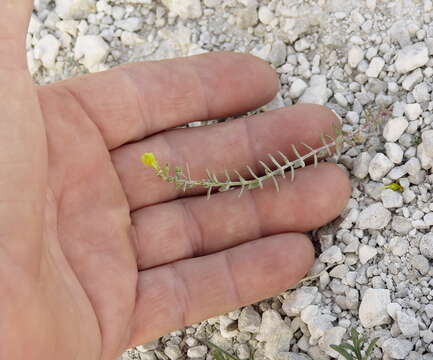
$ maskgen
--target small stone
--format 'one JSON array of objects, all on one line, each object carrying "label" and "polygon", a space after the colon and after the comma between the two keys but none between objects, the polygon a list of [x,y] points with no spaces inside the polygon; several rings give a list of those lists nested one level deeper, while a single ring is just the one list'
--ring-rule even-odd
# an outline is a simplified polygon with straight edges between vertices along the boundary
[{"label": "small stone", "polygon": [[381,194],[381,199],[384,207],[387,208],[398,208],[402,206],[403,204],[403,197],[399,192],[389,189],[385,189]]},{"label": "small stone", "polygon": [[269,25],[275,17],[274,13],[266,6],[261,6],[258,11],[258,17],[261,22],[266,25]]},{"label": "small stone", "polygon": [[53,69],[55,66],[55,61],[57,57],[61,43],[51,34],[47,34],[42,38],[38,42],[34,52],[36,58],[41,60],[43,65],[48,69]]},{"label": "small stone", "polygon": [[425,65],[429,61],[428,53],[428,49],[424,42],[420,42],[415,44],[406,46],[398,52],[397,57],[395,64],[395,68],[397,72],[402,73],[407,73],[420,67]]},{"label": "small stone", "polygon": [[116,21],[115,25],[120,28],[126,31],[133,32],[137,31],[141,29],[143,25],[143,21],[141,18],[135,17],[129,17],[129,18],[122,20],[120,20]]},{"label": "small stone", "polygon": [[387,306],[390,302],[390,291],[387,289],[376,289],[368,288],[365,292],[362,299],[359,310],[359,317],[362,325],[366,328],[370,328],[379,325],[385,324],[389,322],[389,316],[387,312]]},{"label": "small stone", "polygon": [[416,102],[421,103],[425,102],[430,101],[430,88],[428,84],[424,82],[415,86],[412,93],[414,97]]},{"label": "small stone", "polygon": [[240,315],[238,319],[238,327],[239,331],[243,332],[258,333],[260,328],[261,323],[261,319],[260,314],[256,311],[250,306],[243,308]]},{"label": "small stone", "polygon": [[382,180],[385,175],[394,167],[394,163],[383,154],[381,153],[377,153],[373,158],[370,163],[369,166],[369,174],[371,179],[374,180]]},{"label": "small stone", "polygon": [[264,352],[265,356],[269,359],[275,359],[278,353],[283,352],[288,352],[290,349],[291,341],[293,337],[293,332],[290,328],[285,322],[281,321],[277,329],[272,334],[268,339],[265,344]]},{"label": "small stone", "polygon": [[427,130],[422,133],[422,146],[425,153],[428,157],[433,158],[433,130]]},{"label": "small stone", "polygon": [[95,12],[96,10],[95,0],[56,0],[56,6],[55,10],[59,17],[63,19],[81,19],[87,17],[91,12]]},{"label": "small stone", "polygon": [[368,68],[366,72],[366,74],[368,77],[372,77],[377,78],[379,74],[382,70],[385,64],[385,61],[380,57],[374,57],[371,61]]},{"label": "small stone", "polygon": [[350,48],[348,54],[348,61],[349,65],[353,68],[356,68],[361,61],[364,57],[364,53],[362,49],[361,48],[357,46],[354,46]]},{"label": "small stone", "polygon": [[399,117],[391,119],[386,123],[386,124],[383,129],[383,135],[387,142],[396,142],[404,132],[407,128],[409,124],[407,120],[403,117]]},{"label": "small stone", "polygon": [[417,103],[413,103],[415,104],[406,104],[404,108],[405,113],[408,118],[408,119],[412,121],[417,119],[422,113],[422,109],[420,105]]},{"label": "small stone", "polygon": [[338,357],[338,353],[329,346],[332,345],[341,344],[343,337],[346,333],[346,329],[342,327],[338,326],[330,329],[325,332],[324,336],[320,339],[319,344],[319,346],[322,350],[324,352],[328,355],[332,357]]},{"label": "small stone", "polygon": [[359,247],[359,254],[358,254],[360,262],[364,265],[365,264],[371,259],[375,257],[377,254],[377,249],[363,244],[362,243]]},{"label": "small stone", "polygon": [[331,94],[330,90],[327,87],[327,81],[325,75],[313,75],[310,80],[309,86],[302,95],[299,99],[298,103],[307,103],[323,105],[327,102]]},{"label": "small stone", "polygon": [[368,174],[369,165],[372,158],[368,152],[361,152],[352,163],[352,174],[358,178],[361,179],[365,178]]},{"label": "small stone", "polygon": [[420,251],[422,255],[429,259],[433,259],[433,233],[429,233],[424,235],[421,239],[419,246]]},{"label": "small stone", "polygon": [[415,85],[419,82],[423,80],[423,74],[421,70],[419,69],[417,69],[408,75],[406,77],[403,81],[402,85],[403,89],[408,90],[406,91],[411,91]]},{"label": "small stone", "polygon": [[85,67],[91,72],[100,70],[99,66],[105,59],[109,51],[109,47],[105,41],[100,36],[96,35],[84,35],[82,36],[78,36],[75,47],[74,52],[75,59],[78,60],[83,57],[85,58],[82,61]]},{"label": "small stone", "polygon": [[394,237],[390,240],[389,247],[394,256],[401,256],[405,255],[408,250],[409,246],[409,242],[405,239],[400,237]]},{"label": "small stone", "polygon": [[413,346],[412,342],[405,339],[391,338],[384,341],[381,347],[384,353],[385,354],[393,359],[406,359],[410,351],[412,350]]},{"label": "small stone", "polygon": [[179,16],[183,19],[196,19],[201,17],[202,13],[201,3],[200,0],[181,0],[183,1],[175,0],[162,0],[162,3],[174,14]]},{"label": "small stone", "polygon": [[287,48],[286,44],[282,41],[280,40],[276,40],[272,45],[271,51],[269,55],[269,61],[276,67],[278,67],[285,63],[287,55]]},{"label": "small stone", "polygon": [[415,176],[416,175],[420,172],[421,168],[421,164],[419,159],[417,158],[410,158],[405,164],[406,169],[409,175]]},{"label": "small stone", "polygon": [[208,351],[207,346],[203,345],[198,345],[200,346],[195,346],[188,349],[187,352],[187,356],[190,358],[200,358],[205,357]]},{"label": "small stone", "polygon": [[419,271],[421,275],[425,275],[429,272],[430,268],[430,264],[428,259],[422,255],[414,255],[411,260],[410,262],[413,268],[414,268]]},{"label": "small stone", "polygon": [[391,227],[393,230],[401,234],[407,234],[411,231],[413,227],[410,220],[404,217],[400,216],[394,216],[392,220]]},{"label": "small stone", "polygon": [[283,311],[289,316],[298,316],[304,308],[313,303],[313,302],[317,295],[318,291],[317,287],[308,286],[304,286],[300,288],[290,293],[290,294],[284,301],[282,307]]},{"label": "small stone", "polygon": [[262,320],[259,332],[256,338],[260,341],[268,341],[277,330],[283,320],[282,321],[281,316],[276,310],[265,310],[262,315]]},{"label": "small stone", "polygon": [[429,319],[433,319],[433,304],[429,304],[425,305],[425,306],[424,310],[426,314]]},{"label": "small stone", "polygon": [[427,227],[428,226],[433,226],[433,212],[429,212],[431,213],[427,213],[424,217],[423,220]]},{"label": "small stone", "polygon": [[397,303],[391,303],[387,305],[387,311],[390,317],[395,321],[397,320],[397,313],[401,311],[401,306]]},{"label": "small stone", "polygon": [[414,317],[410,316],[405,313],[401,311],[397,311],[397,323],[403,335],[407,337],[412,337],[419,336],[419,329],[418,320]]},{"label": "small stone", "polygon": [[164,354],[171,360],[176,360],[182,357],[182,352],[179,346],[177,345],[167,345],[164,350]]},{"label": "small stone", "polygon": [[392,142],[387,142],[385,145],[386,156],[390,159],[393,163],[398,164],[402,162],[404,153],[400,145],[396,143]]},{"label": "small stone", "polygon": [[325,250],[319,257],[319,260],[323,263],[332,264],[341,262],[343,259],[343,255],[340,248],[338,246],[334,245]]},{"label": "small stone", "polygon": [[381,203],[375,203],[362,210],[358,218],[357,227],[361,229],[373,229],[377,230],[382,229],[388,224],[391,219],[391,212],[384,207]]},{"label": "small stone", "polygon": [[292,84],[289,90],[289,94],[290,98],[295,99],[300,97],[308,86],[302,79],[297,78]]},{"label": "small stone", "polygon": [[405,47],[411,43],[410,35],[405,22],[403,21],[400,21],[396,22],[391,26],[389,30],[390,38],[394,41],[395,41],[399,43],[401,47]]}]

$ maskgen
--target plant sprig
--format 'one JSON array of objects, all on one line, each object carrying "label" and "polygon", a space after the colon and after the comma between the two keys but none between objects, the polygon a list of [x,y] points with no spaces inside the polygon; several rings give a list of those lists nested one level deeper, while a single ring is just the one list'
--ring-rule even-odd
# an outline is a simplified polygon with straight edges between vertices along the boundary
[{"label": "plant sprig", "polygon": [[352,328],[351,333],[351,340],[352,344],[346,343],[342,343],[339,345],[330,345],[330,347],[341,355],[347,360],[370,360],[370,357],[379,338],[374,338],[370,343],[365,351],[363,356],[362,351],[367,343],[367,337],[360,337],[360,336],[356,329]]},{"label": "plant sprig", "polygon": [[[154,154],[150,152],[144,153],[141,157],[141,162],[155,170],[157,176],[170,183],[174,183],[176,187],[185,191],[191,188],[199,186],[207,189],[207,197],[209,198],[213,190],[217,190],[222,192],[237,188],[240,188],[239,198],[244,191],[256,188],[263,188],[263,183],[270,179],[272,180],[277,192],[279,191],[278,177],[286,178],[288,172],[290,175],[290,180],[294,182],[295,172],[296,169],[305,167],[307,161],[312,160],[315,168],[318,164],[326,155],[332,156],[334,147],[337,157],[340,155],[342,148],[345,143],[355,145],[363,142],[365,139],[363,132],[372,127],[377,128],[380,124],[380,117],[366,114],[366,123],[353,132],[346,132],[341,129],[339,125],[334,125],[335,136],[321,134],[320,137],[322,145],[316,148],[314,148],[305,143],[301,142],[298,147],[292,144],[291,147],[295,159],[291,160],[281,151],[277,151],[278,157],[268,153],[268,157],[272,164],[269,166],[263,161],[258,161],[263,170],[264,175],[260,176],[254,172],[251,167],[247,165],[246,168],[249,174],[248,179],[240,174],[238,170],[233,170],[231,175],[227,169],[224,169],[224,179],[220,180],[215,173],[206,169],[207,178],[199,180],[195,180],[191,178],[190,170],[187,163],[185,167],[185,171],[179,167],[174,167],[174,173],[171,173],[169,163],[164,166],[160,166]],[[308,151],[303,156],[298,148],[301,146]]]}]

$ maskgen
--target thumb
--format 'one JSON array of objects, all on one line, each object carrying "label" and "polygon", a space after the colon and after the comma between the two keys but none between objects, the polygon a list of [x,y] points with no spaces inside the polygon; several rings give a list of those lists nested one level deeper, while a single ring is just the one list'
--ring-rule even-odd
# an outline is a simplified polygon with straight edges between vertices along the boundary
[{"label": "thumb", "polygon": [[45,130],[34,85],[26,67],[24,43],[28,21],[32,7],[32,0],[1,0],[0,15],[0,202],[0,283],[12,265],[34,272],[38,272],[43,229],[44,208],[46,192],[46,183],[47,163]]}]

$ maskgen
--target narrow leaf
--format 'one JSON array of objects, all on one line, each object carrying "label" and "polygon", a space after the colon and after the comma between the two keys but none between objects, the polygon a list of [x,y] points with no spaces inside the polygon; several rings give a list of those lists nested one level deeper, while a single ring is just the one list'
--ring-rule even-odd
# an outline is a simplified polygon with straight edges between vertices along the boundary
[{"label": "narrow leaf", "polygon": [[354,360],[352,356],[343,348],[342,348],[337,345],[330,345],[330,347],[341,355],[347,360]]}]

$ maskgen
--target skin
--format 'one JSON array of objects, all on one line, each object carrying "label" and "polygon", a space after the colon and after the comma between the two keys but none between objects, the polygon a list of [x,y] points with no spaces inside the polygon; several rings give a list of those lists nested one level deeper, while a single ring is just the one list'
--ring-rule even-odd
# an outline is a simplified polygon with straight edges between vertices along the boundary
[{"label": "skin", "polygon": [[261,60],[248,55],[220,53],[166,61],[133,64],[43,87],[35,87],[26,67],[24,40],[32,3],[28,0],[3,0],[0,15],[0,295],[0,359],[31,359],[112,360],[128,347],[147,342],[170,331],[279,293],[296,284],[309,269],[314,259],[312,244],[302,232],[317,228],[338,216],[349,198],[350,185],[346,174],[335,165],[323,164],[315,169],[310,166],[298,171],[294,183],[282,179],[278,195],[270,182],[264,189],[247,192],[239,200],[236,192],[214,194],[208,202],[200,190],[183,194],[157,177],[139,162],[140,155],[147,151],[154,152],[161,163],[180,165],[188,161],[194,178],[203,177],[205,169],[242,168],[279,150],[290,154],[290,144],[304,141],[312,146],[319,145],[320,132],[332,134],[331,124],[337,120],[328,109],[312,105],[295,106],[204,128],[165,130],[189,122],[245,113],[270,101],[279,87],[273,70]]}]

